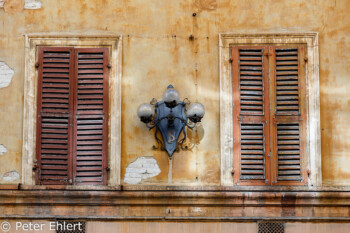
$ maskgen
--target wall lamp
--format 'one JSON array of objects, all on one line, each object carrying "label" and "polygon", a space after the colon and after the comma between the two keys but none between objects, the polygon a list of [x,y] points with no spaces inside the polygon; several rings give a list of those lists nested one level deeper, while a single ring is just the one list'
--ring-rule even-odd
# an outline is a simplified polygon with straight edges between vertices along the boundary
[{"label": "wall lamp", "polygon": [[[155,134],[155,138],[159,146],[153,146],[153,149],[159,149],[167,151],[170,161],[174,152],[180,150],[180,146],[184,150],[188,149],[183,144],[186,138],[186,127],[192,130],[203,117],[205,113],[205,110],[203,105],[197,102],[192,104],[190,102],[186,97],[183,101],[180,101],[180,95],[171,84],[164,93],[162,101],[158,101],[153,98],[149,104],[142,104],[138,109],[137,114],[140,119],[150,130],[156,127]],[[163,139],[163,141],[159,139],[157,135],[158,131],[160,131]],[[179,140],[180,132],[183,132],[183,138]]]}]

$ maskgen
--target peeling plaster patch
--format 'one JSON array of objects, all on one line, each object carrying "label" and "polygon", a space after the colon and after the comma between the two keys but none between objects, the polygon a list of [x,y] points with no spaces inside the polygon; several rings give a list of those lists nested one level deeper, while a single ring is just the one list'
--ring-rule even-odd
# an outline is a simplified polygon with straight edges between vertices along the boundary
[{"label": "peeling plaster patch", "polygon": [[[42,6],[41,0],[25,0],[24,3],[24,9],[40,9]],[[4,4],[6,0],[0,0],[0,8],[5,6],[4,5]]]},{"label": "peeling plaster patch", "polygon": [[4,155],[7,151],[7,149],[4,145],[0,145],[0,155]]},{"label": "peeling plaster patch", "polygon": [[130,184],[136,184],[140,183],[142,179],[146,179],[152,177],[157,176],[161,171],[159,167],[155,158],[151,157],[138,157],[137,160],[131,163],[127,166],[126,171],[124,178],[124,182]]},{"label": "peeling plaster patch", "polygon": [[13,70],[4,62],[0,62],[0,88],[7,87],[10,83],[14,74],[14,70]]},{"label": "peeling plaster patch", "polygon": [[42,4],[40,0],[25,0],[24,10],[25,9],[40,9],[42,6]]},{"label": "peeling plaster patch", "polygon": [[16,171],[9,171],[11,172],[4,173],[2,177],[3,181],[15,181],[19,179],[20,177],[19,173]]}]

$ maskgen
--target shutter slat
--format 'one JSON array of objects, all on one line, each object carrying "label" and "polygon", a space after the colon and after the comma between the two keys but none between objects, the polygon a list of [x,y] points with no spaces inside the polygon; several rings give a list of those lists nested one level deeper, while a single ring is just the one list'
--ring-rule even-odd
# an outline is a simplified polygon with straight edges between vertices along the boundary
[{"label": "shutter slat", "polygon": [[79,155],[77,158],[79,161],[79,157],[80,156],[86,156],[91,155],[95,156],[96,155],[100,156],[102,153],[101,151],[77,151],[76,154]]},{"label": "shutter slat", "polygon": [[88,161],[95,160],[93,161],[98,160],[99,160],[102,158],[99,156],[80,156],[76,159],[79,160],[84,161]]},{"label": "shutter slat", "polygon": [[81,80],[88,79],[103,79],[103,75],[101,74],[95,75],[97,74],[80,74],[80,78]]},{"label": "shutter slat", "polygon": [[[101,172],[101,169],[102,161],[96,161],[98,160],[90,161],[89,160],[84,162],[79,162],[79,166],[77,167],[77,171],[84,170],[90,170],[99,169]],[[85,167],[82,167],[83,166]]]},{"label": "shutter slat", "polygon": [[46,73],[55,74],[57,73],[58,74],[69,74],[70,70],[70,69],[66,67],[56,68],[46,67],[48,66],[43,65],[43,69],[42,67],[44,74]]},{"label": "shutter slat", "polygon": [[90,74],[88,75],[95,74],[103,74],[103,68],[99,69],[88,69],[80,70],[78,71],[78,75],[83,74]]},{"label": "shutter slat", "polygon": [[[48,165],[66,165],[66,161],[57,159],[56,158],[52,159],[48,159],[48,157],[47,156],[43,156],[42,159],[43,160],[45,160],[45,164]],[[66,168],[67,170],[67,167]]]},{"label": "shutter slat", "polygon": [[56,77],[48,78],[45,77],[45,82],[50,83],[60,83],[69,84],[69,79],[67,78],[60,78]]}]

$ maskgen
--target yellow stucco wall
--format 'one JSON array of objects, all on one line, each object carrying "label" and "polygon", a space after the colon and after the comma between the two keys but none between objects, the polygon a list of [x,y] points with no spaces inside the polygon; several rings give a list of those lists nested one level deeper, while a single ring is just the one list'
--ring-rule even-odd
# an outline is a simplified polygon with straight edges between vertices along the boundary
[{"label": "yellow stucco wall", "polygon": [[[64,0],[57,1],[42,0],[42,8],[35,10],[26,9],[15,12],[0,10],[0,61],[5,61],[15,72],[9,87],[0,88],[0,143],[7,147],[8,152],[0,156],[0,175],[10,171],[17,171],[21,174],[21,163],[24,73],[24,35],[28,33],[45,33],[58,32],[82,34],[119,33],[123,35],[122,114],[122,179],[124,175],[126,166],[141,156],[155,156],[162,173],[143,182],[167,184],[168,180],[168,159],[165,153],[150,149],[154,142],[153,136],[138,119],[136,113],[138,105],[153,98],[160,99],[168,84],[173,84],[179,91],[182,98],[187,97],[193,101],[199,101],[204,104],[207,112],[202,124],[203,128],[191,137],[191,143],[196,144],[191,150],[174,154],[173,164],[173,184],[214,185],[220,182],[219,96],[218,34],[222,32],[246,33],[277,32],[303,32],[310,31],[319,32],[320,58],[320,83],[323,183],[329,185],[350,185],[350,128],[350,98],[349,91],[350,63],[350,17],[348,13],[350,1],[288,0],[281,1],[269,0],[264,1],[256,0],[191,0],[175,1],[153,0],[82,0],[78,1]],[[191,34],[196,38],[192,41],[188,39]],[[196,18],[191,15],[197,13]],[[0,179],[0,183],[6,183]]]}]

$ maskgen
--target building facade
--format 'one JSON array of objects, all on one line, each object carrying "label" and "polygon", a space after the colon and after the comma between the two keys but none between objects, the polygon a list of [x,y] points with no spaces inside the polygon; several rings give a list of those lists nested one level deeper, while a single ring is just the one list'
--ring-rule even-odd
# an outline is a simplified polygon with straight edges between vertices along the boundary
[{"label": "building facade", "polygon": [[[25,0],[0,0],[0,147],[0,222],[5,224],[4,232],[28,232],[26,227],[33,231],[50,232],[50,223],[84,223],[85,232],[256,232],[296,232],[347,232],[350,227],[349,207],[350,187],[349,153],[350,149],[350,105],[349,90],[350,57],[349,36],[350,30],[349,1],[274,1],[202,0],[168,1],[88,0],[75,1]],[[154,128],[150,131],[138,118],[137,111],[140,104],[162,100],[163,93],[171,83],[182,99],[203,103],[206,114],[193,130],[186,129],[187,138],[170,161],[167,152],[158,148]]]}]

